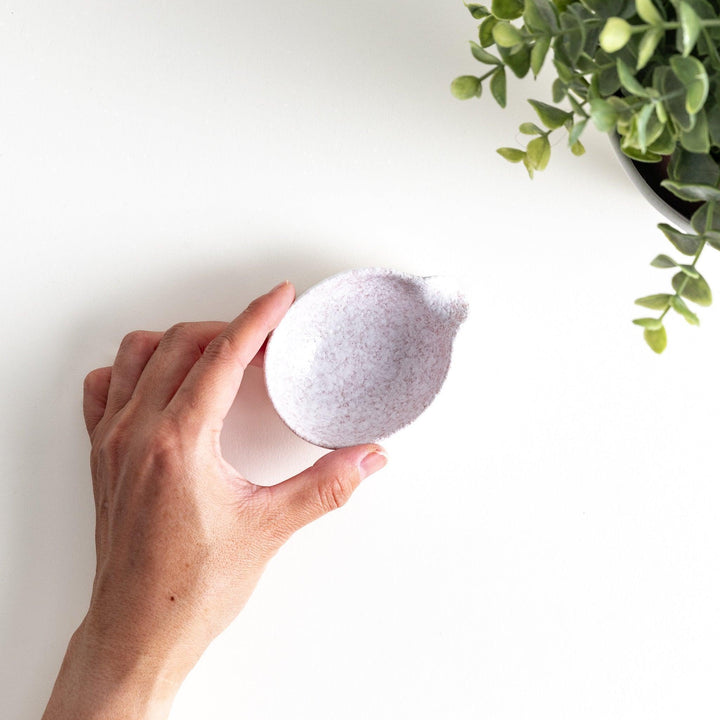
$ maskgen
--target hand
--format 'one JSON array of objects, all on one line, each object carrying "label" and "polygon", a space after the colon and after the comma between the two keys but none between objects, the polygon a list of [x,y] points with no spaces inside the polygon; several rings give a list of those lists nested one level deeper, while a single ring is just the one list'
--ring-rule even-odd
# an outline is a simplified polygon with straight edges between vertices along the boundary
[{"label": "hand", "polygon": [[385,465],[383,449],[373,444],[343,449],[325,455],[313,467],[273,487],[260,487],[243,478],[221,455],[220,437],[223,421],[235,398],[246,366],[252,361],[294,300],[294,287],[286,283],[256,300],[230,324],[212,322],[179,324],[165,333],[135,332],[124,338],[112,367],[92,371],[85,381],[84,414],[92,445],[91,464],[96,511],[96,574],[88,613],[71,640],[44,719],[145,718],[165,717],[181,682],[213,638],[225,628],[245,605],[269,559],[296,530],[327,512],[344,504],[362,479]]}]

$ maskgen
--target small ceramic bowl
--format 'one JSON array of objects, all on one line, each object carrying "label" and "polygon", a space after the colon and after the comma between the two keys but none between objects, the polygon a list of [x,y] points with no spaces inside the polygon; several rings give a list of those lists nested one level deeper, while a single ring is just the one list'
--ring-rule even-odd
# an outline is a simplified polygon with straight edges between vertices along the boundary
[{"label": "small ceramic bowl", "polygon": [[443,278],[421,278],[384,269],[369,268],[349,271],[330,277],[311,288],[298,298],[269,339],[265,356],[265,376],[269,396],[277,412],[290,429],[303,439],[321,447],[336,448],[377,441],[390,435],[414,420],[428,407],[444,382],[450,362],[453,338],[467,314],[467,303],[451,282]]}]

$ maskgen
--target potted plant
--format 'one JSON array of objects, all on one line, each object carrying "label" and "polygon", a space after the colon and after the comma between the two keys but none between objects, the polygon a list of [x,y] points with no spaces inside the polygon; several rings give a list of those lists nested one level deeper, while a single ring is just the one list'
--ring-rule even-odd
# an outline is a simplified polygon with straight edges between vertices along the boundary
[{"label": "potted plant", "polygon": [[590,121],[600,130],[614,135],[622,152],[641,170],[646,181],[669,200],[690,222],[683,229],[664,222],[658,226],[684,260],[660,253],[650,264],[672,271],[671,290],[638,298],[635,303],[656,313],[651,317],[642,317],[632,321],[644,329],[644,338],[651,349],[660,354],[667,345],[665,318],[671,310],[696,326],[700,321],[686,301],[705,307],[713,302],[709,285],[696,267],[705,247],[720,248],[720,0],[492,0],[491,5],[467,4],[468,10],[479,23],[478,42],[471,42],[471,55],[485,67],[482,73],[457,77],[450,88],[458,99],[479,98],[486,87],[499,105],[505,107],[508,72],[522,78],[531,73],[535,78],[543,67],[551,63],[555,77],[552,87],[552,104],[529,99],[539,121],[521,123],[519,130],[529,138],[524,148],[502,147],[497,152],[511,162],[524,164],[530,176],[546,167],[551,155],[550,135],[565,131],[572,154],[583,155],[582,135]]}]

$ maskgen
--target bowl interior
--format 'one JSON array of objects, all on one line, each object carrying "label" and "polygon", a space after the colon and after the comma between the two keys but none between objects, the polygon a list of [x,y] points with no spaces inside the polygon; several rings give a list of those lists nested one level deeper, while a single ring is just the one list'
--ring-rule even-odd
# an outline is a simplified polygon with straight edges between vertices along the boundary
[{"label": "bowl interior", "polygon": [[415,419],[430,403],[442,385],[448,369],[455,329],[433,303],[428,304],[423,279],[382,270],[369,269],[345,273],[328,279],[310,289],[295,302],[269,341],[265,361],[266,380],[270,397],[282,419],[298,435],[317,445],[333,448],[375,441],[388,436]]}]

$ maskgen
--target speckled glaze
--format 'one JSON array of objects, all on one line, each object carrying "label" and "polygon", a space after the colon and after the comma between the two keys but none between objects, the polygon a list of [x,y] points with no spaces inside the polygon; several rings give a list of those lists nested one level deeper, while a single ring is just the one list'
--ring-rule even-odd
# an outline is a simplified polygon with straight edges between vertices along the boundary
[{"label": "speckled glaze", "polygon": [[349,271],[329,278],[314,286],[297,299],[269,340],[265,357],[265,376],[269,395],[280,417],[300,437],[320,447],[335,448],[377,441],[390,435],[414,420],[428,407],[444,382],[450,363],[453,339],[468,310],[467,302],[449,280],[442,278],[421,278],[384,269],[371,268]]}]

